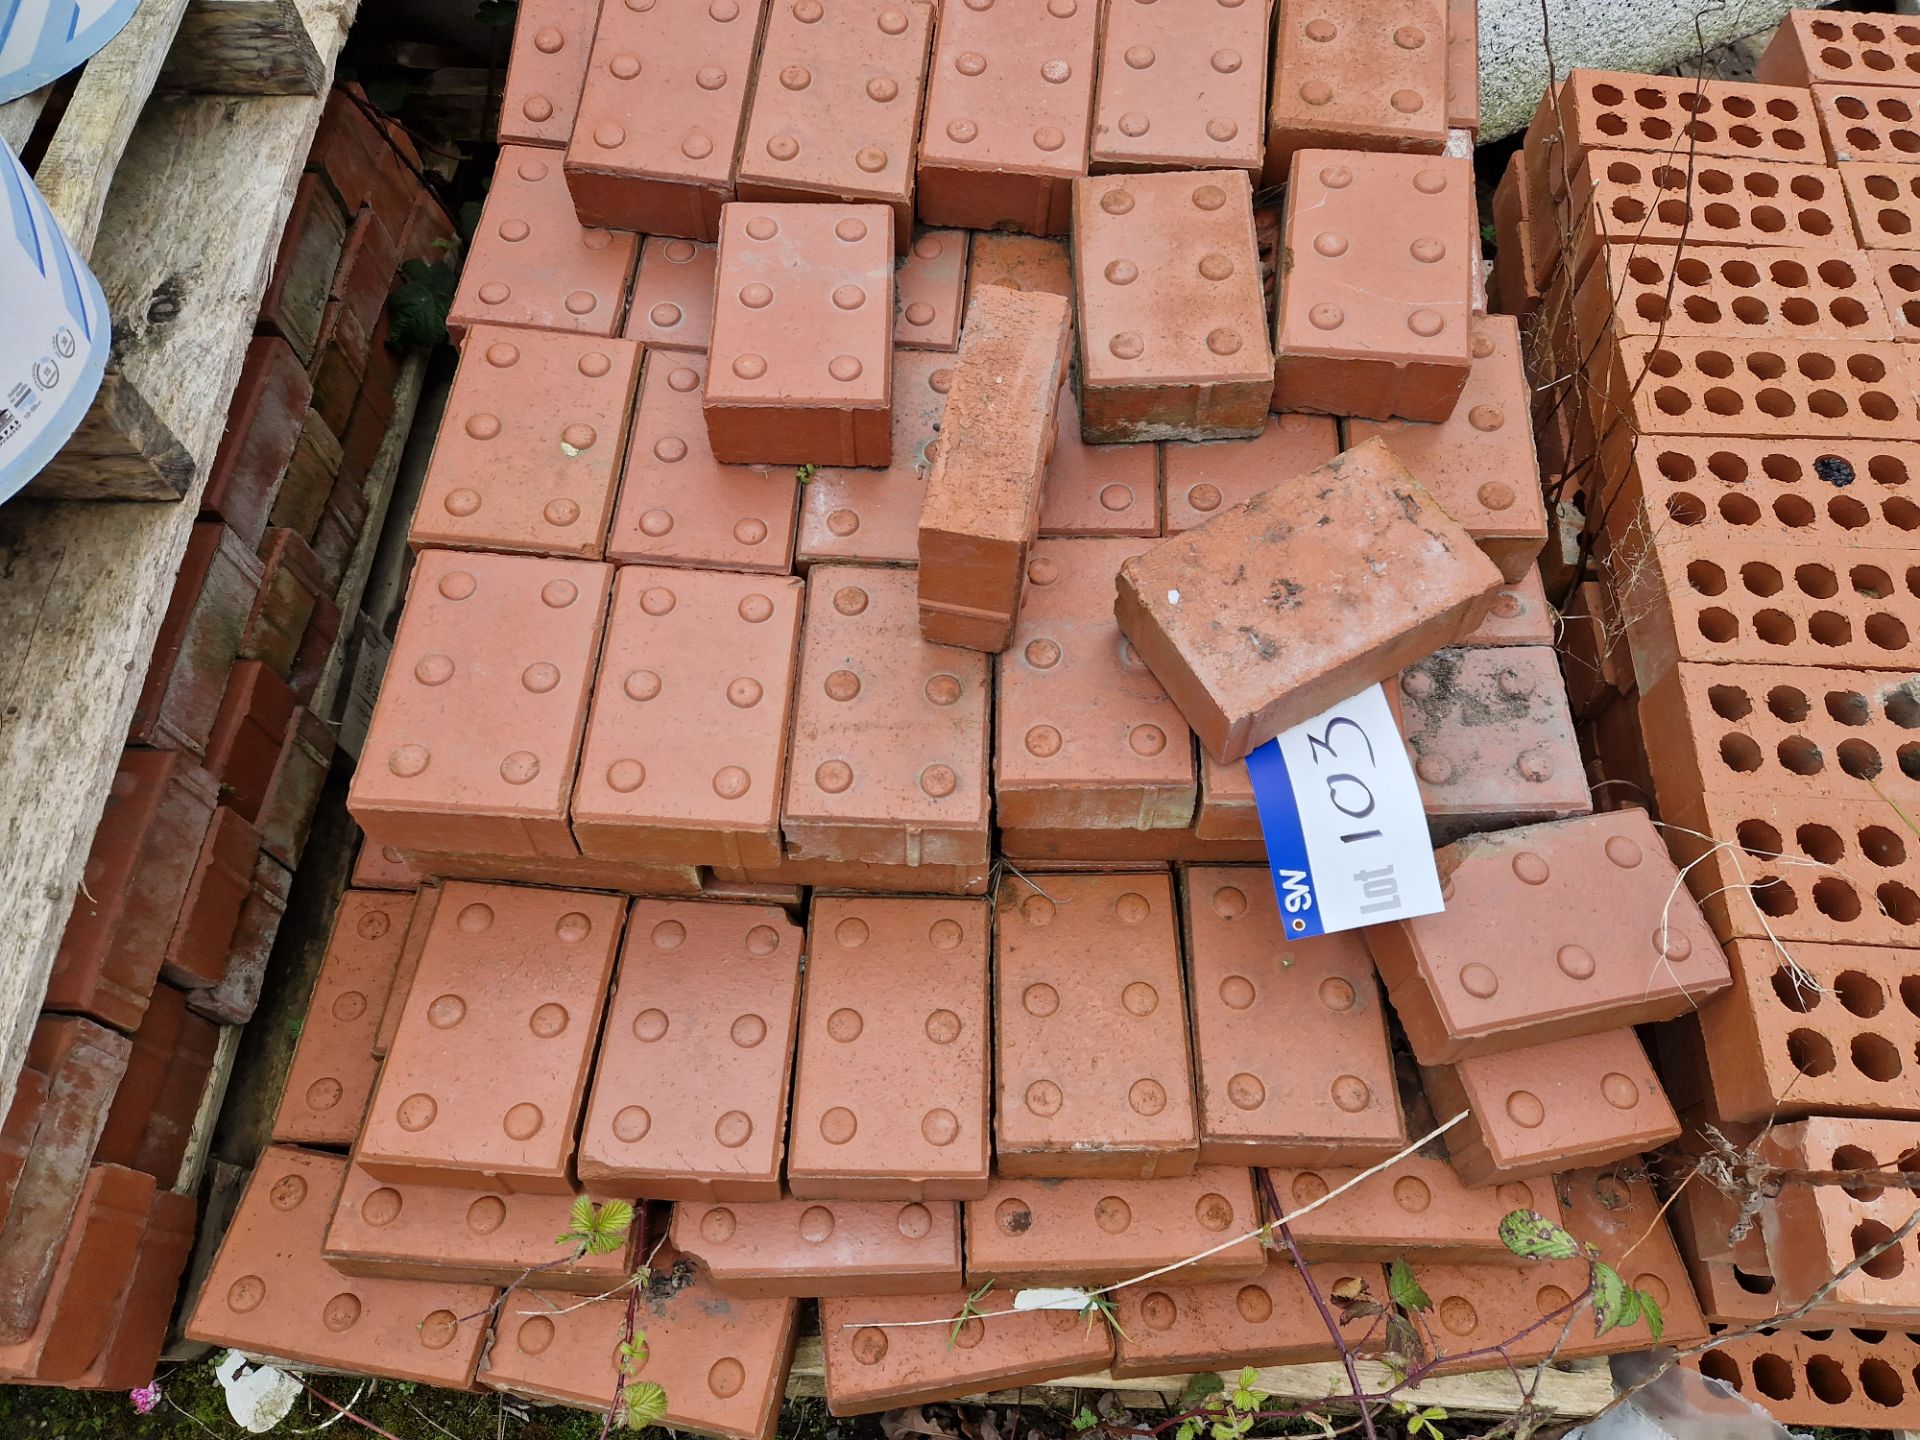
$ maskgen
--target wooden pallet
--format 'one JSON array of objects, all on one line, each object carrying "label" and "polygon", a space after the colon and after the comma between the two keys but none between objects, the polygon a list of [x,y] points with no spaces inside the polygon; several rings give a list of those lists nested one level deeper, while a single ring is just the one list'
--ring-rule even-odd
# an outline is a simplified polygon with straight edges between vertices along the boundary
[{"label": "wooden pallet", "polygon": [[[14,500],[0,507],[0,922],[0,1114],[7,1108],[194,518],[293,196],[322,111],[322,94],[243,97],[153,96],[130,127],[102,205],[90,257],[114,317],[116,355],[106,405],[137,401],[190,462],[178,505]],[[325,80],[329,79],[358,0],[294,0]]]}]

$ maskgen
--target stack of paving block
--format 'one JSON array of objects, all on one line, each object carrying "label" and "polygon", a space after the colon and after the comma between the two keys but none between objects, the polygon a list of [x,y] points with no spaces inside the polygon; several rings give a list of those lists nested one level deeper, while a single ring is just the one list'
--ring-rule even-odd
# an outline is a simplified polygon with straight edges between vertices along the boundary
[{"label": "stack of paving block", "polygon": [[451,228],[389,136],[349,94],[335,94],[326,112],[179,573],[9,1112],[0,1169],[0,1379],[127,1390],[151,1379],[195,1232],[197,1168],[189,1153],[196,1126],[207,1127],[223,1031],[251,1017],[335,745],[330,729],[307,707],[338,628],[332,597],[366,514],[360,488],[392,413],[396,361],[384,343],[386,295],[403,256],[427,256]]},{"label": "stack of paving block", "polygon": [[[1920,695],[1913,677],[1920,613],[1920,512],[1909,493],[1920,437],[1913,355],[1920,136],[1920,28],[1894,16],[1807,9],[1781,23],[1750,84],[1575,70],[1547,93],[1496,197],[1496,296],[1524,320],[1537,389],[1536,425],[1557,531],[1545,560],[1550,594],[1568,586],[1563,663],[1599,803],[1651,809],[1728,958],[1733,987],[1659,1035],[1665,1076],[1691,1133],[1671,1166],[1678,1181],[1714,1150],[1701,1127],[1790,1171],[1912,1168],[1916,1144],[1914,955],[1920,951],[1920,837],[1914,832]],[[1682,1185],[1673,1213],[1706,1316],[1720,1325],[1750,1325],[1804,1305],[1827,1277],[1871,1252],[1913,1211],[1911,1192],[1874,1185],[1789,1187],[1756,1214],[1696,1176]],[[1702,1357],[1701,1364],[1792,1424],[1908,1426],[1920,1423],[1920,1391],[1901,1357],[1914,1316],[1897,1280],[1908,1267],[1896,1245],[1786,1328]]]}]

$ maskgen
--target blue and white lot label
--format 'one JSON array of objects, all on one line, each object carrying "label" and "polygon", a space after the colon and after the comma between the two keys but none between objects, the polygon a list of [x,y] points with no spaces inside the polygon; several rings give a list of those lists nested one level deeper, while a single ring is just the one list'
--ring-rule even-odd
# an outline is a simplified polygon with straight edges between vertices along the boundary
[{"label": "blue and white lot label", "polygon": [[1444,908],[1418,783],[1383,688],[1377,684],[1255,749],[1247,759],[1285,934],[1288,939],[1304,938],[1438,912]]},{"label": "blue and white lot label", "polygon": [[138,9],[138,0],[0,0],[0,104],[38,89],[82,64],[117,34]]}]

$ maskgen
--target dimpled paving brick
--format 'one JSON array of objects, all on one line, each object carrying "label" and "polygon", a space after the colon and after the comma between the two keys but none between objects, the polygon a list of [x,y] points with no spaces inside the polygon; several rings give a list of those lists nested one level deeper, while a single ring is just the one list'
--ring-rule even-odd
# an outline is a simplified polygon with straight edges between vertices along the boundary
[{"label": "dimpled paving brick", "polygon": [[626,339],[642,342],[648,349],[705,351],[710,337],[717,246],[679,238],[651,236],[643,240],[627,317],[622,333]]},{"label": "dimpled paving brick", "polygon": [[1630,809],[1470,837],[1436,852],[1446,911],[1366,929],[1367,940],[1417,1059],[1429,1066],[1665,1018],[1687,1012],[1730,983],[1723,956],[1697,907],[1678,891],[1678,874],[1645,811]]},{"label": "dimpled paving brick", "polygon": [[1200,789],[1194,829],[1196,840],[1234,840],[1260,844],[1264,855],[1264,840],[1251,781],[1244,762],[1221,763],[1200,747]]},{"label": "dimpled paving brick", "polygon": [[637,236],[585,226],[578,220],[554,151],[507,145],[500,150],[493,181],[469,250],[447,324],[456,341],[470,324],[491,323],[612,336],[618,328],[638,245]]},{"label": "dimpled paving brick", "polygon": [[595,1193],[675,1200],[760,1201],[778,1199],[786,1135],[788,1080],[794,1048],[802,932],[775,906],[644,900],[635,903],[581,1136],[578,1171],[582,1182]]},{"label": "dimpled paving brick", "polygon": [[1122,563],[1153,542],[1133,539],[1037,541],[1029,565],[1029,582],[1010,648],[998,657],[994,786],[997,822],[1010,827],[1074,829],[1183,829],[1192,822],[1197,793],[1191,733],[1163,689],[1122,638],[1112,612],[1113,578]]},{"label": "dimpled paving brick", "polygon": [[1920,83],[1920,27],[1895,21],[1885,15],[1834,11],[1789,10],[1755,65],[1755,78],[1763,83],[1787,86],[1806,86],[1823,81],[1861,85],[1911,86]]},{"label": "dimpled paving brick", "polygon": [[1185,1176],[1171,1178],[1046,1180],[997,1176],[985,1197],[965,1204],[967,1274],[970,1287],[993,1278],[999,1291],[1026,1286],[1113,1284],[1159,1266],[1193,1257],[1242,1235],[1247,1237],[1181,1269],[1182,1278],[1194,1282],[1256,1279],[1265,1269],[1265,1256],[1252,1232],[1260,1223],[1250,1171],[1240,1167],[1202,1166]]},{"label": "dimpled paving brick", "polygon": [[1911,1379],[1920,1362],[1920,1337],[1881,1330],[1843,1330],[1811,1335],[1783,1329],[1723,1336],[1717,1347],[1682,1363],[1727,1385],[1738,1395],[1762,1407],[1781,1424],[1850,1428],[1912,1427],[1920,1423],[1920,1390]]},{"label": "dimpled paving brick", "polygon": [[717,262],[715,309],[702,404],[713,454],[724,463],[885,465],[889,459],[893,296],[893,261],[889,218],[883,207],[868,205],[792,205],[742,202],[725,208]]},{"label": "dimpled paving brick", "polygon": [[1272,8],[1268,0],[1204,0],[1201,5],[1176,8],[1139,0],[1106,6],[1091,155],[1092,170],[1236,168],[1259,174],[1264,148],[1265,62]]},{"label": "dimpled paving brick", "polygon": [[1657,334],[1668,337],[1767,336],[1783,332],[1801,339],[1892,339],[1888,308],[1873,271],[1858,252],[1780,248],[1749,254],[1735,247],[1628,246],[1607,246],[1605,263],[1591,266],[1574,299],[1574,322],[1587,346],[1608,328],[1615,334]]},{"label": "dimpled paving brick", "polygon": [[1036,1311],[984,1320],[973,1317],[956,1326],[945,1322],[962,1314],[970,1291],[956,1287],[943,1294],[908,1297],[828,1298],[821,1303],[826,1398],[830,1414],[850,1416],[970,1396],[1105,1370],[1115,1341],[1107,1325],[1087,1326],[1079,1316],[1069,1311]]},{"label": "dimpled paving brick", "polygon": [[1559,629],[1555,610],[1547,601],[1538,569],[1534,567],[1521,581],[1504,586],[1496,595],[1487,617],[1479,627],[1459,641],[1461,647],[1480,646],[1550,645],[1555,642]]},{"label": "dimpled paving brick", "polygon": [[[1115,1358],[1109,1372],[1117,1378],[1158,1376],[1248,1366],[1294,1365],[1335,1360],[1339,1353],[1296,1265],[1282,1252],[1254,1280],[1187,1284],[1184,1271],[1154,1282],[1117,1291],[1112,1297],[1116,1310]],[[1383,1298],[1376,1265],[1315,1265],[1312,1274],[1323,1296],[1340,1287],[1370,1284],[1374,1299]],[[1356,1353],[1377,1349],[1383,1340],[1364,1334],[1368,1324],[1357,1318],[1342,1321],[1342,1337]]]},{"label": "dimpled paving brick", "polygon": [[810,573],[782,826],[791,858],[913,866],[983,864],[989,857],[989,667],[985,655],[925,642],[916,623],[915,571],[818,564]]},{"label": "dimpled paving brick", "polygon": [[396,848],[377,844],[363,840],[349,882],[355,888],[363,888],[414,891],[420,887],[421,878]]},{"label": "dimpled paving brick", "polygon": [[1447,20],[1445,0],[1391,0],[1379,5],[1351,0],[1315,0],[1306,4],[1283,4],[1275,38],[1272,99],[1268,119],[1265,184],[1284,183],[1290,158],[1303,148],[1324,147],[1368,151],[1440,152],[1449,124]]},{"label": "dimpled paving brick", "polygon": [[448,884],[435,911],[356,1152],[356,1162],[381,1181],[448,1184],[536,1193],[568,1193],[575,1130],[620,931],[624,902],[616,896],[455,882]]},{"label": "dimpled paving brick", "polygon": [[767,0],[717,0],[711,4],[638,5],[603,3],[566,160],[566,185],[583,222],[645,233],[710,241],[716,238],[723,205],[733,197],[733,169],[748,102],[755,57],[768,9]]},{"label": "dimpled paving brick", "polygon": [[1446,844],[1472,833],[1588,814],[1592,805],[1557,658],[1549,644],[1529,647],[1457,648],[1440,651],[1402,672],[1388,694],[1412,757],[1433,843]]},{"label": "dimpled paving brick", "polygon": [[600,7],[598,0],[528,0],[515,19],[509,62],[500,102],[498,140],[503,145],[566,147],[572,133]]},{"label": "dimpled paving brick", "polygon": [[1181,1177],[1194,1168],[1197,1145],[1190,1055],[1171,887],[1165,874],[1061,874],[1040,879],[1045,894],[1014,878],[1003,880],[995,947],[996,1004],[997,1174],[1004,1176]]},{"label": "dimpled paving brick", "polygon": [[1054,445],[1057,397],[1066,375],[1071,306],[1054,296],[985,287],[971,300],[960,353],[955,365],[918,527],[918,588],[922,633],[934,642],[992,652],[1007,648],[1018,608],[1027,554],[1037,534],[1044,476]]},{"label": "dimpled paving brick", "polygon": [[1422,1080],[1436,1116],[1444,1121],[1464,1110],[1470,1116],[1446,1135],[1449,1159],[1468,1186],[1484,1186],[1543,1175],[1572,1163],[1604,1164],[1659,1147],[1680,1134],[1680,1125],[1631,1027],[1467,1059],[1454,1066],[1422,1067]]},{"label": "dimpled paving brick", "polygon": [[989,1160],[988,911],[984,901],[820,896],[815,900],[809,927],[809,964],[793,1103],[793,1135],[787,1171],[790,1192],[804,1199],[975,1199],[986,1190]]},{"label": "dimpled paving brick", "polygon": [[1413,1259],[1464,1261],[1512,1259],[1497,1231],[1502,1218],[1517,1208],[1553,1213],[1557,1207],[1550,1183],[1516,1181],[1492,1187],[1468,1188],[1447,1162],[1414,1153],[1342,1191],[1338,1197],[1295,1219],[1291,1214],[1319,1201],[1364,1173],[1353,1169],[1273,1170],[1269,1178],[1289,1219],[1289,1229],[1302,1256],[1311,1261],[1360,1261],[1388,1254]]},{"label": "dimpled paving brick", "polygon": [[835,1201],[822,1203],[792,1198],[759,1203],[716,1205],[683,1202],[675,1206],[671,1234],[675,1249],[704,1265],[723,1294],[755,1298],[939,1294],[958,1289],[962,1279],[959,1205],[952,1201]]},{"label": "dimpled paving brick", "polygon": [[1532,388],[1525,371],[1517,323],[1509,316],[1474,316],[1471,322],[1471,368],[1451,416],[1437,423],[1348,421],[1346,437],[1349,446],[1378,435],[1499,567],[1505,580],[1516,581],[1531,573],[1546,539],[1547,526],[1530,419]]},{"label": "dimpled paving brick", "polygon": [[735,176],[742,201],[872,200],[893,210],[896,246],[905,251],[912,227],[915,150],[935,7],[923,0],[777,0],[770,10]]},{"label": "dimpled paving brick", "polygon": [[[1906,1189],[1859,1185],[1842,1187],[1787,1184],[1760,1216],[1769,1268],[1788,1304],[1802,1303],[1913,1217],[1920,1198]],[[1920,1146],[1920,1124],[1899,1120],[1821,1117],[1770,1127],[1757,1146],[1761,1162],[1792,1170],[1897,1170],[1914,1162]],[[1822,1297],[1823,1305],[1869,1308],[1877,1317],[1909,1319],[1920,1313],[1920,1277],[1910,1272],[1898,1241],[1892,1250],[1839,1279]]]},{"label": "dimpled paving brick", "polygon": [[1015,230],[1043,236],[1068,232],[1071,181],[1087,172],[1100,9],[1092,0],[1047,0],[1043,11],[1032,5],[943,6],[929,74],[918,170],[918,211],[925,223],[983,230]]},{"label": "dimpled paving brick", "polygon": [[789,567],[794,540],[797,481],[792,467],[721,464],[712,454],[699,400],[707,362],[703,355],[655,351],[646,359],[618,505],[613,518],[607,553],[614,559],[785,574]]},{"label": "dimpled paving brick", "polygon": [[[646,1356],[632,1371],[632,1379],[660,1385],[666,1393],[662,1427],[737,1440],[774,1440],[795,1339],[798,1304],[792,1300],[754,1300],[724,1295],[695,1264],[668,1251],[654,1259],[651,1282],[640,1291],[636,1326],[646,1332]],[[567,1296],[530,1291],[508,1301],[496,1323],[496,1336],[478,1380],[487,1387],[535,1400],[605,1413],[613,1386],[621,1380],[616,1356],[627,1330],[627,1301],[618,1295],[583,1306]]]},{"label": "dimpled paving brick", "polygon": [[[1371,961],[1358,934],[1339,934],[1288,943],[1283,935],[1272,886],[1263,867],[1192,868],[1183,871],[1184,919],[1201,1125],[1201,1159],[1208,1164],[1369,1164],[1401,1148],[1405,1137],[1383,1009]],[[1290,1038],[1284,1063],[1273,1050],[1272,1036],[1284,1030]]]},{"label": "dimpled paving brick", "polygon": [[416,563],[392,658],[352,787],[350,809],[374,842],[412,850],[455,850],[528,856],[578,854],[565,816],[612,573],[611,566],[576,560],[423,551]]},{"label": "dimpled paving brick", "polygon": [[1269,417],[1259,435],[1251,439],[1198,442],[1167,442],[1161,446],[1165,494],[1164,534],[1173,535],[1198,527],[1224,508],[1241,504],[1277,484],[1312,470],[1334,457],[1341,449],[1336,421],[1330,417],[1291,414]]},{"label": "dimpled paving brick", "polygon": [[1477,0],[1447,0],[1447,77],[1446,90],[1448,125],[1454,129],[1478,133],[1480,117],[1478,23]]},{"label": "dimpled paving brick", "polygon": [[1257,436],[1265,424],[1273,371],[1252,221],[1250,180],[1237,172],[1190,171],[1082,179],[1074,185],[1073,247],[1080,341],[1075,381],[1081,406],[1083,438],[1092,443]]},{"label": "dimpled paving brick", "polygon": [[469,331],[408,536],[415,548],[434,546],[516,551],[597,559],[603,552],[630,407],[640,371],[640,347],[631,341],[475,325]]},{"label": "dimpled paving brick", "polygon": [[894,361],[891,460],[886,468],[819,467],[801,490],[796,559],[801,568],[823,559],[912,565],[918,558],[918,527],[927,481],[939,443],[939,431],[953,377],[953,355],[895,348]]},{"label": "dimpled paving brick", "polygon": [[1223,864],[1254,862],[1263,858],[1266,852],[1260,839],[1209,840],[1196,836],[1192,830],[1030,830],[1010,829],[1001,831],[1001,851],[1019,862],[1021,869],[1036,871],[1060,866],[1089,871],[1158,869],[1172,862]]},{"label": "dimpled paving brick", "polygon": [[470,1317],[486,1314],[498,1292],[490,1287],[345,1277],[322,1258],[324,1235],[349,1164],[345,1158],[284,1146],[269,1146],[253,1171],[215,1260],[182,1325],[188,1338],[218,1346],[245,1347],[246,1353],[459,1389],[471,1387],[488,1328]]},{"label": "dimpled paving brick", "polygon": [[349,891],[341,897],[318,976],[307,1007],[272,1128],[272,1139],[284,1143],[348,1147],[358,1138],[378,1071],[374,1040],[407,933],[415,897],[406,893]]},{"label": "dimpled paving brick", "polygon": [[781,849],[779,808],[803,586],[796,578],[631,566],[618,573],[571,806],[574,833],[585,857],[648,865],[777,863]]},{"label": "dimpled paving brick", "polygon": [[980,289],[989,285],[1022,291],[1051,293],[1072,300],[1073,288],[1070,253],[1066,241],[1002,232],[974,232],[970,252],[966,300],[969,307]]},{"label": "dimpled paving brick", "polygon": [[1915,247],[1916,218],[1920,218],[1920,173],[1905,165],[1859,161],[1836,166],[1851,211],[1854,231],[1860,245],[1869,251],[1882,249],[1907,250]]},{"label": "dimpled paving brick", "polygon": [[644,1218],[636,1219],[624,1243],[605,1253],[576,1256],[556,1244],[555,1237],[571,1230],[572,1194],[520,1195],[429,1184],[386,1184],[351,1164],[324,1240],[324,1258],[344,1275],[506,1287],[518,1283],[534,1272],[542,1289],[596,1295],[619,1285],[644,1249]]},{"label": "dimpled paving brick", "polygon": [[963,230],[920,230],[895,271],[896,307],[894,342],[898,348],[951,352],[957,349],[966,291],[966,274],[970,232]]},{"label": "dimpled paving brick", "polygon": [[[1278,284],[1274,409],[1439,422],[1450,418],[1471,372],[1471,257],[1463,239],[1471,226],[1472,168],[1457,158],[1370,154],[1308,149],[1293,157],[1283,243],[1292,263]],[[1401,216],[1392,227],[1377,223],[1383,206]]]},{"label": "dimpled paving brick", "polygon": [[1043,536],[1157,536],[1160,532],[1159,446],[1149,443],[1121,444],[1087,444],[1082,437],[1079,403],[1071,381],[1061,387],[1055,421],[1054,450],[1042,482],[1039,533]]},{"label": "dimpled paving brick", "polygon": [[854,889],[869,893],[981,895],[987,893],[991,865],[985,860],[961,865],[926,865],[884,864],[796,858],[790,849],[777,867],[741,872],[747,880],[791,886]]},{"label": "dimpled paving brick", "polygon": [[[1498,570],[1382,444],[1374,439],[1125,563],[1119,574],[1116,613],[1123,631],[1170,693],[1207,750],[1222,761],[1238,760],[1256,746],[1468,633],[1481,622],[1502,579]],[[1366,568],[1351,564],[1356,552],[1370,557]]]}]

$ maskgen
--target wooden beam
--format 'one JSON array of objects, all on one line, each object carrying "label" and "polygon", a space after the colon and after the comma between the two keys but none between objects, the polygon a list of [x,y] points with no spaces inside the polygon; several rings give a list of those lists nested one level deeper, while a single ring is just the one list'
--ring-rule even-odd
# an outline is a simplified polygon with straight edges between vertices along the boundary
[{"label": "wooden beam", "polygon": [[320,95],[327,84],[327,68],[323,65],[293,0],[190,0],[178,38],[161,76],[160,89],[168,93],[280,95]]}]

